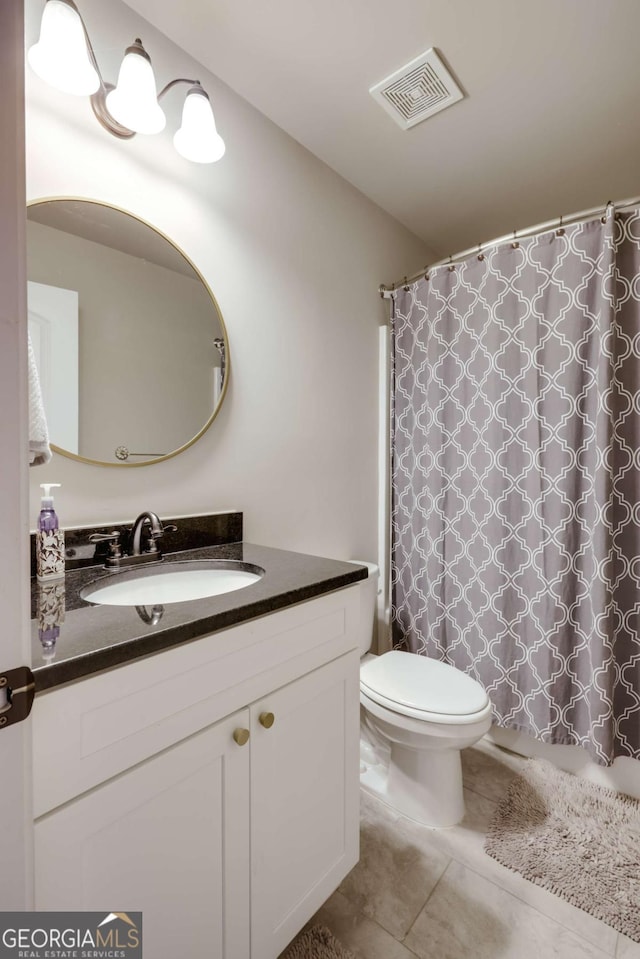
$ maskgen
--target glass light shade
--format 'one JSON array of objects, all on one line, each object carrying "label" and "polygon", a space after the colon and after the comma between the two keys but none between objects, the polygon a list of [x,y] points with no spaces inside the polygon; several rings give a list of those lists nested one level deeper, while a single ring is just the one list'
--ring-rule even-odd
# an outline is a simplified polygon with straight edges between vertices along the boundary
[{"label": "glass light shade", "polygon": [[34,72],[43,80],[63,92],[86,97],[96,92],[100,85],[100,78],[90,59],[84,30],[79,12],[63,0],[47,0],[42,17],[39,41],[29,49],[27,59]]},{"label": "glass light shade", "polygon": [[166,117],[158,103],[157,98],[155,79],[150,61],[144,52],[140,53],[133,47],[129,47],[120,67],[117,85],[106,97],[106,107],[116,121],[134,132],[144,134],[153,134],[161,132],[166,124]]},{"label": "glass light shade", "polygon": [[188,92],[184,102],[181,127],[174,136],[173,140],[176,150],[185,158],[195,162],[204,163],[216,162],[224,155],[225,145],[216,128],[215,122],[208,95],[202,88],[194,86]]}]

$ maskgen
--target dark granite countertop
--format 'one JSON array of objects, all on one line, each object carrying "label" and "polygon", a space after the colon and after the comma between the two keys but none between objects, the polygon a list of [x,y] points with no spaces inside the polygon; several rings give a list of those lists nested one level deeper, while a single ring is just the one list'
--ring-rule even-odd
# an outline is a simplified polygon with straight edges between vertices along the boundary
[{"label": "dark granite countertop", "polygon": [[[166,572],[173,562],[209,559],[228,559],[253,564],[266,570],[261,579],[248,587],[214,597],[163,605],[161,619],[156,624],[143,621],[135,606],[122,607],[90,604],[80,597],[80,592],[87,584],[115,574],[99,566],[87,566],[69,571],[57,587],[58,602],[60,606],[59,634],[53,647],[45,651],[39,635],[38,583],[32,579],[32,667],[38,692],[96,673],[160,651],[352,584],[367,576],[366,569],[350,563],[249,544],[241,542],[180,551],[166,555],[161,565]],[[160,571],[160,564],[139,568],[140,576]],[[64,606],[63,622],[61,608],[62,602]]]}]

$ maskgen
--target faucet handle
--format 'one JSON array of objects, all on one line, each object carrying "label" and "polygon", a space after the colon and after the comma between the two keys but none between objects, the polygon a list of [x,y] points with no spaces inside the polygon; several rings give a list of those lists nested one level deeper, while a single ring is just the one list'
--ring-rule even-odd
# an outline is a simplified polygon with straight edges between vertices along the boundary
[{"label": "faucet handle", "polygon": [[169,525],[165,526],[161,525],[156,529],[147,527],[145,528],[151,542],[152,543],[156,540],[161,538],[165,533],[175,531],[177,530],[177,526],[173,525]]},{"label": "faucet handle", "polygon": [[160,551],[156,542],[161,539],[166,532],[175,531],[177,530],[177,526],[173,525],[162,526],[161,522],[157,529],[152,526],[145,528],[148,535],[147,546],[145,553],[157,553],[160,557]]},{"label": "faucet handle", "polygon": [[[89,536],[89,542],[98,544],[103,543],[109,543],[109,552],[108,561],[115,561],[114,566],[122,557],[122,548],[119,540],[121,533],[117,530],[112,530],[111,533],[94,533]],[[99,546],[96,550],[96,556],[99,556]],[[104,553],[101,555],[104,557]]]},{"label": "faucet handle", "polygon": [[109,533],[94,533],[89,536],[89,542],[94,543],[113,541],[117,543],[121,534],[119,530],[114,530]]}]

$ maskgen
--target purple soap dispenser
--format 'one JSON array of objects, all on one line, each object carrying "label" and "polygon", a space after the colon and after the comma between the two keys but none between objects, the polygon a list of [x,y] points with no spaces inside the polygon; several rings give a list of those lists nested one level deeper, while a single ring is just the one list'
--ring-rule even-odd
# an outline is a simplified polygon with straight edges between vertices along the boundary
[{"label": "purple soap dispenser", "polygon": [[38,520],[36,538],[36,572],[38,581],[47,581],[64,577],[65,567],[64,532],[59,529],[59,523],[50,489],[60,487],[60,483],[44,483],[40,485],[43,490],[41,501],[41,509]]}]

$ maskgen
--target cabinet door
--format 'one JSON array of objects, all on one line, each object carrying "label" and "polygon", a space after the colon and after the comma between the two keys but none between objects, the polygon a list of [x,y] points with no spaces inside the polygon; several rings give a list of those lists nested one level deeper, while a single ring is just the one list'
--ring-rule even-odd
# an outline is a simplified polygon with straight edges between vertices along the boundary
[{"label": "cabinet door", "polygon": [[[359,859],[359,654],[355,650],[268,695],[251,707],[251,771],[252,908],[251,927],[252,959],[275,959]],[[273,713],[273,724],[267,729],[260,721],[269,722]]]},{"label": "cabinet door", "polygon": [[247,914],[249,895],[249,745],[240,746],[232,739],[235,728],[249,728],[249,711],[245,709],[141,764],[126,773],[45,816],[35,823],[36,909],[45,910],[143,911],[143,953],[157,959],[173,959],[177,956],[210,957],[214,959],[249,959],[249,936]]}]

